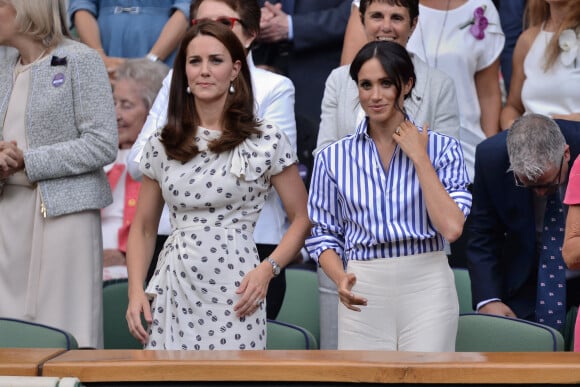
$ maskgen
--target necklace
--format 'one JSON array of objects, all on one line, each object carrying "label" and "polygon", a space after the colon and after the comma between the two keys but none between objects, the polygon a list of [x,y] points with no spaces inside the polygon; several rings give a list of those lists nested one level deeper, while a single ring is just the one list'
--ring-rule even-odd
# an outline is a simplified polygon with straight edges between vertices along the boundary
[{"label": "necklace", "polygon": [[49,48],[44,48],[44,49],[40,54],[35,60],[28,64],[23,64],[22,61],[22,57],[20,56],[16,65],[14,69],[15,75],[15,77],[31,68],[32,66],[43,58],[48,49]]},{"label": "necklace", "polygon": [[[451,0],[447,0],[447,4],[446,7],[443,21],[437,42],[435,50],[434,59],[434,63],[433,67],[436,68],[438,67],[438,55],[442,37],[447,21],[450,5]],[[424,34],[421,21],[418,22],[421,35],[421,43],[425,59],[428,65],[430,65],[429,60],[426,49],[426,46],[424,40]]]}]

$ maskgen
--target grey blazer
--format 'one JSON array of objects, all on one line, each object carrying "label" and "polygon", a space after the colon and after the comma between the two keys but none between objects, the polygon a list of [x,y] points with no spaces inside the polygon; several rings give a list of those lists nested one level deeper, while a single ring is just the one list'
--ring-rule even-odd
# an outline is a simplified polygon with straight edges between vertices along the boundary
[{"label": "grey blazer", "polygon": [[[417,124],[429,123],[430,129],[459,139],[459,111],[455,88],[452,79],[437,69],[431,68],[418,57],[412,56],[417,80],[410,97],[405,100],[404,106],[406,111]],[[357,86],[349,74],[350,65],[345,65],[333,70],[327,79],[322,104],[321,122],[318,135],[316,152],[328,145],[354,132],[357,126],[358,113],[360,105]]]},{"label": "grey blazer", "polygon": [[[52,57],[34,64],[31,69],[31,81],[26,110],[26,134],[29,149],[24,152],[25,170],[30,181],[38,184],[47,216],[55,216],[104,207],[112,202],[112,197],[107,179],[102,168],[115,160],[118,147],[118,134],[111,88],[105,67],[97,52],[80,43],[66,39],[53,50]],[[3,138],[4,122],[13,85],[13,72],[18,59],[18,53],[13,53],[0,61],[0,139]],[[0,191],[4,183],[0,181]]]}]

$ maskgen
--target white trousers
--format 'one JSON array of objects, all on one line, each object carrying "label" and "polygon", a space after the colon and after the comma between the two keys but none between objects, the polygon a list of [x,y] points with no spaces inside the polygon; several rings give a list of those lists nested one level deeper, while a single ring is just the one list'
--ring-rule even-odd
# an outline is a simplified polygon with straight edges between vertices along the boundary
[{"label": "white trousers", "polygon": [[338,349],[361,350],[382,350],[432,352],[454,352],[458,322],[459,308],[453,273],[449,266],[447,256],[441,251],[397,258],[375,259],[368,261],[348,261],[347,272],[356,274],[356,282],[352,290],[357,295],[364,297],[368,300],[367,306],[361,306],[361,312],[350,311],[340,302],[338,306]]}]

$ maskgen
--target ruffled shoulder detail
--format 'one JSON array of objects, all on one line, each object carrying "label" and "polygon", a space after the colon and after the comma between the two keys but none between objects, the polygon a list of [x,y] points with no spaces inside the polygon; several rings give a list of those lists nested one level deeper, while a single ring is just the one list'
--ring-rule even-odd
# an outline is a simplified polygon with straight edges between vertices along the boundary
[{"label": "ruffled shoulder detail", "polygon": [[297,162],[297,156],[287,137],[284,132],[278,129],[273,123],[263,122],[260,126],[260,133],[251,136],[233,150],[231,154],[229,162],[230,166],[230,172],[237,177],[249,181],[253,181],[263,176],[268,179],[273,176],[279,173],[285,168]]}]

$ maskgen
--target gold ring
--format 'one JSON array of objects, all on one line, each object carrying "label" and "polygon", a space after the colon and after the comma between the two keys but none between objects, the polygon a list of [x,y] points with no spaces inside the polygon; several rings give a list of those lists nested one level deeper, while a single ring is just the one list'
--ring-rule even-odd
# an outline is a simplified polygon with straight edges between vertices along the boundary
[{"label": "gold ring", "polygon": [[397,127],[395,131],[395,134],[400,136],[401,128],[399,127]]}]

